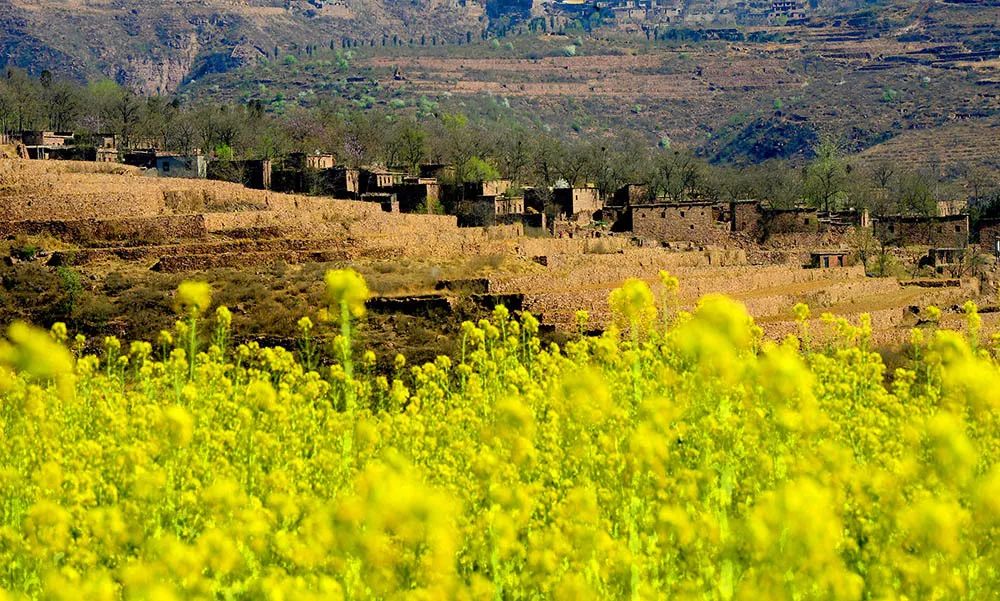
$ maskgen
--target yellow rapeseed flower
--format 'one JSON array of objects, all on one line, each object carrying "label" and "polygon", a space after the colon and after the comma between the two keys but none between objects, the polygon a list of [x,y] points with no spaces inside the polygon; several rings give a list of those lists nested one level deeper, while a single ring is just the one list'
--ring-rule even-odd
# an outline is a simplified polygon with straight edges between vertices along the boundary
[{"label": "yellow rapeseed flower", "polygon": [[365,303],[370,295],[366,282],[358,273],[351,269],[328,271],[325,276],[326,292],[327,299],[332,307],[345,306],[352,316],[359,318],[365,314]]}]

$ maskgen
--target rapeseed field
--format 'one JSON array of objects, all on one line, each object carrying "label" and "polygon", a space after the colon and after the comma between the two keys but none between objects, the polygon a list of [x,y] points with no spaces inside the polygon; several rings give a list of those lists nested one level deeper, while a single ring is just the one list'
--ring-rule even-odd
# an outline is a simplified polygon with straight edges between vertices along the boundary
[{"label": "rapeseed field", "polygon": [[20,323],[10,325],[0,351],[0,599],[363,599],[990,600],[1000,592],[1000,552],[995,541],[1000,521],[1000,378],[996,341],[983,338],[975,305],[966,305],[967,326],[961,333],[937,328],[940,311],[929,307],[907,350],[907,365],[890,373],[870,342],[872,324],[825,316],[817,321],[799,304],[800,333],[779,343],[767,341],[741,305],[721,296],[706,296],[691,313],[677,310],[676,279],[662,273],[666,294],[658,301],[644,282],[630,280],[609,297],[616,324],[602,336],[580,336],[561,347],[540,342],[537,319],[498,308],[489,320],[462,324],[457,355],[418,366],[396,356],[389,370],[375,370],[378,358],[351,343],[369,294],[363,280],[350,270],[327,274],[328,306],[302,319],[297,349],[233,343],[228,309],[213,306],[209,286],[191,281],[177,289],[177,327],[131,344],[109,337],[96,357],[60,323],[45,332]]}]

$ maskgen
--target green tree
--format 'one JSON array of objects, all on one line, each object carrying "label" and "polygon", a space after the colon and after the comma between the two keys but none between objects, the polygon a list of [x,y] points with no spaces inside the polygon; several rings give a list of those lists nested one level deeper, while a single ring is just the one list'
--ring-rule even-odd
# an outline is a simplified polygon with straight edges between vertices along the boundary
[{"label": "green tree", "polygon": [[829,140],[824,140],[814,149],[816,155],[812,162],[806,167],[805,176],[805,190],[807,199],[815,206],[829,212],[846,199],[847,167],[836,144]]}]

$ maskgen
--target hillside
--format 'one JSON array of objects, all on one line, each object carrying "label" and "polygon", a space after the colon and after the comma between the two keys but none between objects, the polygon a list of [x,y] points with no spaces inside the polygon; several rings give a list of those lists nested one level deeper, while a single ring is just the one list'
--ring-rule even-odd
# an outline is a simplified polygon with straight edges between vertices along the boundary
[{"label": "hillside", "polygon": [[164,0],[150,3],[133,0],[11,0],[0,3],[0,29],[5,33],[0,43],[0,66],[14,65],[36,73],[46,68],[59,75],[85,80],[103,76],[112,78],[147,93],[171,93],[187,80],[212,72],[224,71],[262,59],[273,53],[315,46],[338,46],[343,36],[369,37],[422,35],[458,38],[483,29],[484,8],[477,3],[452,0],[424,0],[403,2],[390,0]]},{"label": "hillside", "polygon": [[[605,28],[588,34],[524,33],[501,42],[455,46],[354,48],[350,63],[334,67],[332,56],[302,56],[294,63],[269,61],[206,77],[180,90],[188,100],[258,101],[280,112],[291,101],[304,105],[344,99],[398,113],[424,114],[430,110],[467,112],[492,121],[516,120],[569,135],[605,135],[631,130],[652,142],[665,140],[699,149],[704,156],[720,162],[757,162],[773,158],[793,158],[807,154],[818,139],[831,134],[850,152],[862,151],[908,132],[932,132],[937,128],[962,123],[971,129],[1000,115],[1000,36],[1000,6],[903,3],[874,10],[813,18],[795,27],[765,27],[734,30],[674,29],[693,38],[650,40],[640,35]],[[935,162],[924,156],[914,164]],[[921,154],[927,147],[909,149]]]},{"label": "hillside", "polygon": [[[859,11],[857,2],[822,2],[807,18],[788,25],[737,26],[721,17],[731,8],[728,2],[681,2],[676,24],[643,32],[608,24],[588,31],[554,21],[563,34],[518,22],[515,17],[550,12],[551,3],[361,0],[170,0],[153,4],[127,0],[12,0],[0,4],[0,62],[82,80],[108,76],[145,93],[178,94],[185,102],[257,101],[267,110],[280,113],[294,107],[349,101],[360,107],[419,117],[442,112],[461,112],[482,120],[518,121],[567,135],[602,136],[629,130],[653,143],[665,141],[691,147],[716,162],[748,163],[805,156],[820,137],[832,135],[850,152],[864,151],[906,134],[913,139],[932,137],[937,128],[960,126],[971,133],[980,123],[993,125],[1000,111],[1000,8],[995,2],[885,2]],[[912,164],[950,164],[932,144],[905,149]]]}]

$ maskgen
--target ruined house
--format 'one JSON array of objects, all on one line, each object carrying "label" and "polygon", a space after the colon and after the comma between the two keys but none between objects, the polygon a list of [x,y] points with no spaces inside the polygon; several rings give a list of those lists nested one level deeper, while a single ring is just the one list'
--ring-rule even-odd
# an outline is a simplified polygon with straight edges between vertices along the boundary
[{"label": "ruined house", "polygon": [[574,187],[572,188],[557,188],[553,190],[552,200],[557,215],[571,217],[582,215],[592,216],[603,208],[603,203],[598,189],[591,187]]},{"label": "ruined house", "polygon": [[977,225],[977,238],[981,246],[989,249],[1000,257],[1000,219],[981,219]]},{"label": "ruined house", "polygon": [[288,170],[311,170],[320,171],[332,168],[336,166],[336,161],[334,155],[323,153],[307,153],[298,152],[290,154],[284,158],[282,168]]},{"label": "ruined house", "polygon": [[760,201],[749,199],[743,200],[731,201],[728,206],[728,212],[725,219],[729,224],[730,231],[735,232],[744,232],[756,236],[760,234],[762,214],[762,206]]},{"label": "ruined house", "polygon": [[809,267],[814,268],[828,268],[845,267],[850,265],[849,258],[850,252],[846,250],[832,249],[834,250],[817,250],[810,253],[810,262]]},{"label": "ruined house", "polygon": [[362,202],[369,202],[379,204],[384,212],[396,213],[400,213],[400,205],[396,194],[385,192],[372,192],[359,195]]},{"label": "ruined house", "polygon": [[403,173],[379,168],[364,168],[359,171],[361,193],[389,192],[396,186],[402,184],[405,176]]},{"label": "ruined house", "polygon": [[400,212],[407,213],[431,213],[440,207],[441,187],[436,178],[411,177],[404,177],[402,183],[394,186],[393,191],[397,195]]},{"label": "ruined house", "polygon": [[876,237],[887,245],[900,247],[913,246],[922,246],[948,248],[961,248],[967,246],[969,241],[969,215],[955,215],[942,217],[912,216],[884,216],[876,218],[874,228]]},{"label": "ruined house", "polygon": [[930,267],[940,274],[944,273],[946,268],[960,267],[964,261],[965,257],[965,248],[931,248],[926,255],[918,262],[921,267]]},{"label": "ruined house", "polygon": [[625,207],[637,204],[643,204],[650,201],[650,190],[648,186],[643,184],[636,184],[627,184],[619,188],[614,194],[610,205],[617,207]]},{"label": "ruined house", "polygon": [[22,144],[29,147],[36,146],[54,147],[71,145],[74,137],[74,132],[36,131],[25,131],[20,134]]},{"label": "ruined house", "polygon": [[458,205],[457,215],[459,227],[482,227],[506,224],[517,223],[523,220],[525,211],[524,198],[520,196],[497,195],[499,196],[482,196],[461,201]]},{"label": "ruined house", "polygon": [[761,225],[763,237],[778,234],[802,234],[815,233],[820,230],[820,224],[819,213],[817,209],[808,207],[795,207],[793,208],[762,208],[761,213]]},{"label": "ruined house", "polygon": [[718,224],[713,202],[698,202],[696,203],[657,203],[632,206],[630,210],[633,234],[638,237],[663,243],[676,242],[709,243],[718,241],[726,236],[727,228]]}]

